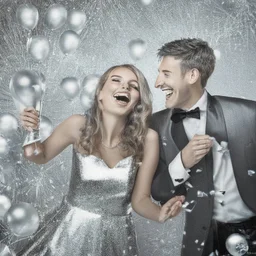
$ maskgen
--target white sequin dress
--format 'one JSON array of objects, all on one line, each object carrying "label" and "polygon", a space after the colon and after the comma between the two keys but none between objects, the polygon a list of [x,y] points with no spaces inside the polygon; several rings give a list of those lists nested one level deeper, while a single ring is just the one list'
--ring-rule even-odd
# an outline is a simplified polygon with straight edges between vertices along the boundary
[{"label": "white sequin dress", "polygon": [[103,160],[93,155],[86,156],[74,151],[73,156],[73,168],[72,172],[69,192],[60,207],[46,217],[38,231],[29,243],[22,251],[17,254],[19,256],[93,256],[120,256],[125,255],[134,256],[138,255],[136,243],[136,237],[131,214],[130,201],[136,175],[137,169],[132,156],[127,157],[118,162],[114,168],[109,168]]}]

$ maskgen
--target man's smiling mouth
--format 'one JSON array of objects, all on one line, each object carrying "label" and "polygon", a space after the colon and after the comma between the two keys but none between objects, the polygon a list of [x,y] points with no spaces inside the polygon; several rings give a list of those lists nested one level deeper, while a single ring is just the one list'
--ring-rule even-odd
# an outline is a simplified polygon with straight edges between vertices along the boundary
[{"label": "man's smiling mouth", "polygon": [[173,93],[173,89],[169,88],[163,88],[162,90],[165,94],[166,95],[166,99],[168,99]]}]

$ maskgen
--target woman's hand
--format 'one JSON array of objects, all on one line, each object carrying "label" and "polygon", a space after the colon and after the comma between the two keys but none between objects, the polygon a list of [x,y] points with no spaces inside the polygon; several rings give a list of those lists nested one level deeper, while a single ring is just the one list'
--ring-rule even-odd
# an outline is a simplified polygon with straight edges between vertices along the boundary
[{"label": "woman's hand", "polygon": [[21,123],[24,129],[31,132],[34,130],[32,129],[38,129],[39,127],[39,115],[37,111],[32,107],[27,107],[21,112],[20,117]]},{"label": "woman's hand", "polygon": [[177,196],[172,198],[163,205],[160,210],[159,218],[159,222],[163,223],[164,222],[168,219],[176,216],[179,214],[182,208],[182,203],[184,202],[185,198],[184,196]]}]

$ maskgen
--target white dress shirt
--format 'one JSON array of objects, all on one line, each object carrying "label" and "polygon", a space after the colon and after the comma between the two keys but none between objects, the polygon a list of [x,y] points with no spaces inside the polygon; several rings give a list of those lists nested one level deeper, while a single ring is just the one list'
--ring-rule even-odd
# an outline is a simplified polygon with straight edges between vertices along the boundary
[{"label": "white dress shirt", "polygon": [[[213,144],[212,148],[213,156],[213,172],[214,192],[206,191],[202,191],[209,196],[214,196],[214,201],[213,218],[222,222],[229,222],[231,223],[240,222],[249,218],[255,215],[244,203],[239,193],[234,175],[231,159],[228,148],[228,143],[223,141],[221,142],[221,146],[213,137]],[[187,118],[183,119],[184,128],[189,141],[192,139],[194,135],[204,135],[206,130],[207,104],[207,93],[206,90],[195,105],[190,109],[188,111],[197,107],[200,107],[200,119],[192,118]],[[190,170],[184,168],[181,158],[181,154],[180,152],[169,165],[169,172],[173,182],[174,186],[180,185],[180,184],[185,182],[190,176]],[[180,180],[183,179],[182,183],[175,180]]]}]

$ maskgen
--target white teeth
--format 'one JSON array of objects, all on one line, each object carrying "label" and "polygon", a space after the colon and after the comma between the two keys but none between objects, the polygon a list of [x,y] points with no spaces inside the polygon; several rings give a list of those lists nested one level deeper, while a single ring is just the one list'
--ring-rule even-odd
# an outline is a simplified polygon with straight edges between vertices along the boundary
[{"label": "white teeth", "polygon": [[168,96],[172,95],[173,91],[172,89],[163,89],[162,91],[164,92],[166,96]]},{"label": "white teeth", "polygon": [[123,93],[117,93],[113,96],[115,97],[120,96],[124,96],[128,98],[129,98],[128,95],[129,94]]}]

